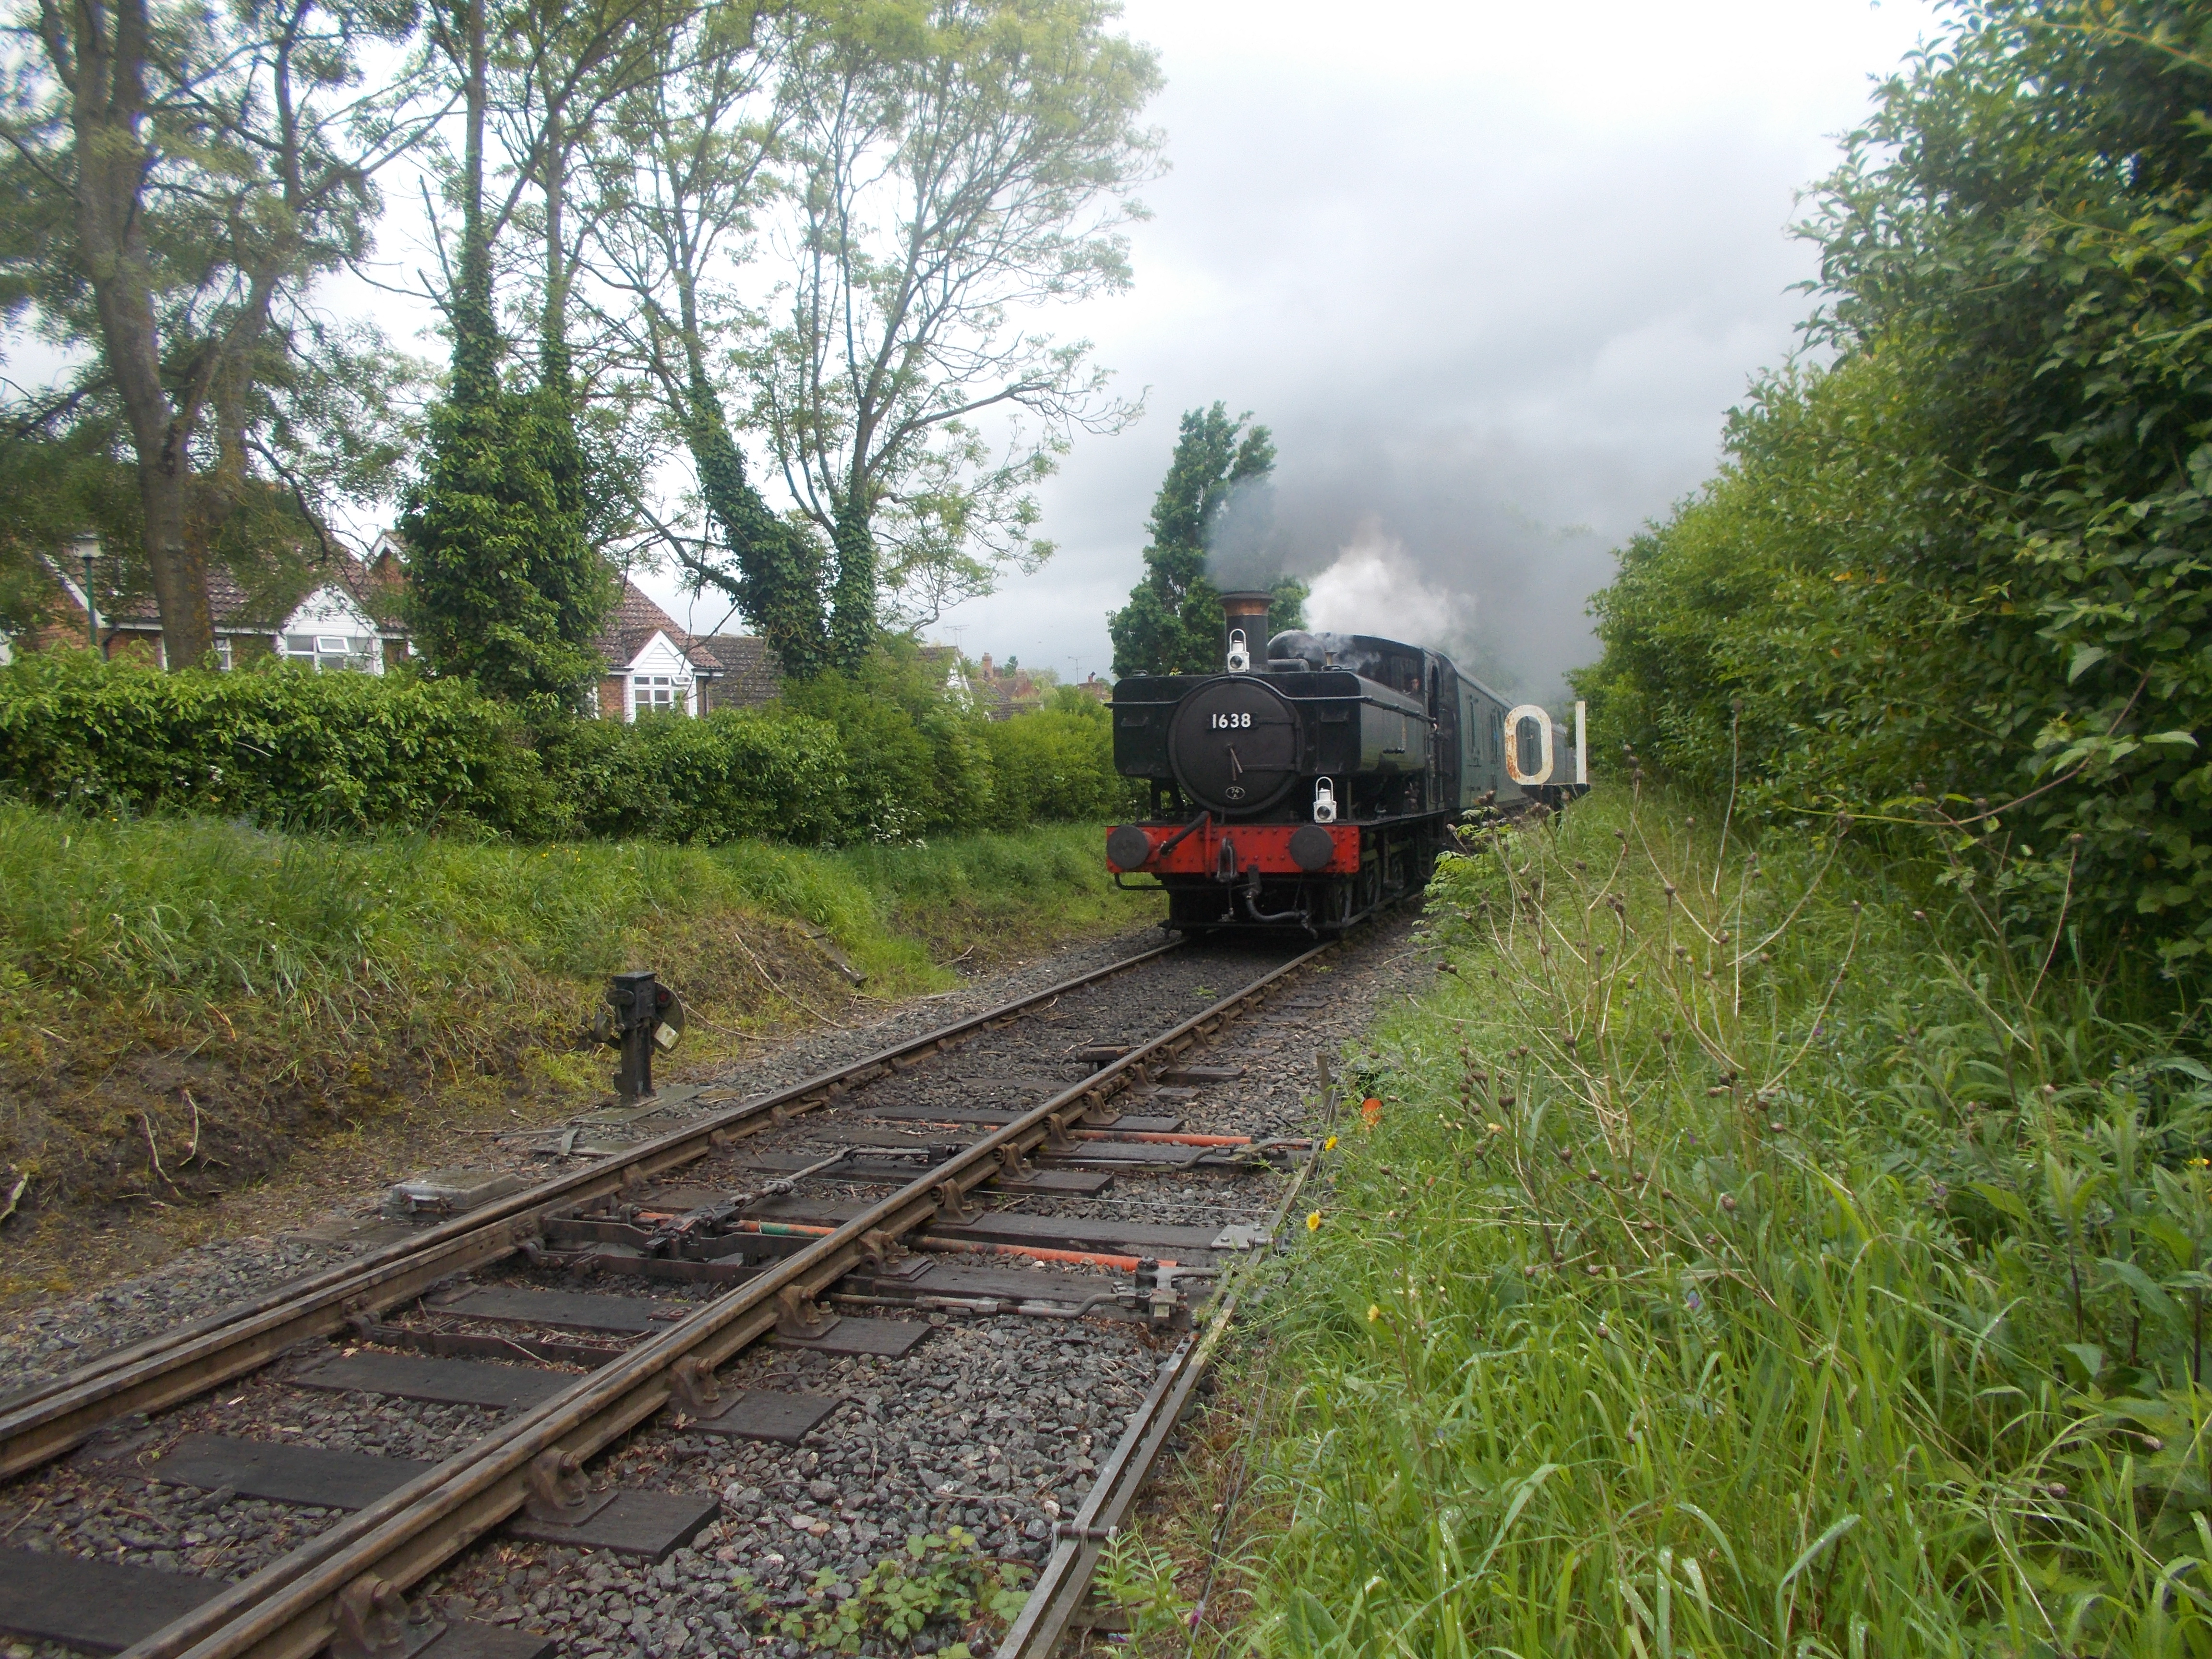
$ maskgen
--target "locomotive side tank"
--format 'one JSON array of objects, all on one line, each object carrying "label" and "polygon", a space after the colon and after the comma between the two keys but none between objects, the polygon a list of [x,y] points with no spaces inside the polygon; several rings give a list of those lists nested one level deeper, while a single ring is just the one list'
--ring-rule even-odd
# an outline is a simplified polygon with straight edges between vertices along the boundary
[{"label": "locomotive side tank", "polygon": [[1224,672],[1215,675],[1129,676],[1115,684],[1111,708],[1116,769],[1151,786],[1148,819],[1111,828],[1106,854],[1115,876],[1150,875],[1170,892],[1169,927],[1188,932],[1291,925],[1331,932],[1425,884],[1458,814],[1479,805],[1540,798],[1554,805],[1586,787],[1579,705],[1571,732],[1533,707],[1515,708],[1433,650],[1380,637],[1283,631],[1255,652],[1270,596],[1225,593]]}]

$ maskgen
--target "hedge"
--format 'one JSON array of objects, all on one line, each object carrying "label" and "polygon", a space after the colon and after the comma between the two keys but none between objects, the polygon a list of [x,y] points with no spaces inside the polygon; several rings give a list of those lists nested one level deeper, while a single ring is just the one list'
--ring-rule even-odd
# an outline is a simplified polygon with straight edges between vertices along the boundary
[{"label": "hedge", "polygon": [[994,723],[921,685],[896,662],[851,679],[826,676],[763,709],[623,721],[563,718],[535,725],[463,683],[320,672],[275,661],[233,672],[164,673],[127,659],[105,663],[82,651],[33,653],[0,671],[0,787],[34,804],[120,815],[189,811],[278,825],[362,830],[443,827],[528,841],[582,837],[635,838],[706,845],[749,836],[807,845],[909,841],[927,835],[1105,816],[1128,799],[1126,783],[1113,773],[1105,711],[1070,694],[1052,710]]}]

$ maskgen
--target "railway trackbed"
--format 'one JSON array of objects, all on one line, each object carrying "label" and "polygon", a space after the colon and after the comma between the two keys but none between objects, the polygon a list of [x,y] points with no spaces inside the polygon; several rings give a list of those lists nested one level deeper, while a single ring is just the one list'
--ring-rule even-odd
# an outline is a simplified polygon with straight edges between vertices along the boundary
[{"label": "railway trackbed", "polygon": [[671,1130],[0,1401],[0,1631],[60,1652],[125,1652],[130,1659],[337,1655],[341,1659],[532,1659],[544,1653],[807,1651],[856,1630],[876,1652],[930,1651],[963,1633],[946,1626],[881,1633],[868,1626],[864,1564],[954,1527],[969,1571],[1030,1595],[995,1652],[1041,1659],[1091,1620],[1091,1575],[1180,1417],[1231,1317],[1239,1273],[1272,1245],[1316,1156],[1291,1111],[1237,1098],[1244,1060],[1297,1046],[1323,999],[1304,990],[1329,951],[1182,945],[1144,951],[769,1094],[718,1109],[705,1097]]}]

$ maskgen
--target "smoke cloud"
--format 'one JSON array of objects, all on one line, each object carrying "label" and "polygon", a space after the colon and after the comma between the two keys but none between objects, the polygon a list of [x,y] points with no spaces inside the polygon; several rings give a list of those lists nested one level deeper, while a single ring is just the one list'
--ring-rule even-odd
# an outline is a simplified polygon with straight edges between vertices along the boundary
[{"label": "smoke cloud", "polygon": [[1282,574],[1297,576],[1310,585],[1308,620],[1317,629],[1382,635],[1441,650],[1465,672],[1504,694],[1553,703],[1566,696],[1565,672],[1595,654],[1584,598],[1607,580],[1611,563],[1607,539],[1588,527],[1556,528],[1481,485],[1506,459],[1432,445],[1400,459],[1377,452],[1344,457],[1237,488],[1216,521],[1209,548],[1209,577],[1224,590],[1264,588]]}]

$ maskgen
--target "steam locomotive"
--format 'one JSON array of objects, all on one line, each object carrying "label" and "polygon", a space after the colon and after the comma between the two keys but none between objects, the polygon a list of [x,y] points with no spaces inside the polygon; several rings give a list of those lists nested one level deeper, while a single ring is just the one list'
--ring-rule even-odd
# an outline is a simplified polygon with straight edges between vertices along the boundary
[{"label": "steam locomotive", "polygon": [[1225,593],[1224,672],[1217,675],[1131,676],[1115,684],[1111,705],[1116,770],[1151,785],[1151,817],[1109,830],[1105,854],[1118,886],[1130,875],[1149,875],[1169,893],[1168,927],[1189,933],[1300,925],[1314,933],[1334,933],[1426,884],[1456,817],[1469,808],[1536,799],[1555,806],[1588,787],[1581,704],[1570,731],[1534,705],[1512,706],[1433,650],[1382,638],[1286,630],[1267,640],[1263,661],[1253,663],[1249,642],[1265,630],[1268,593]]}]

